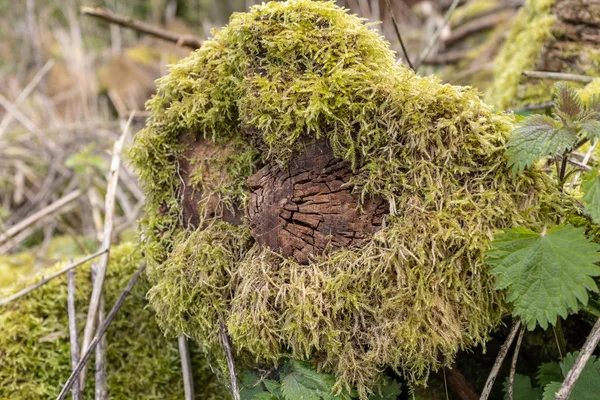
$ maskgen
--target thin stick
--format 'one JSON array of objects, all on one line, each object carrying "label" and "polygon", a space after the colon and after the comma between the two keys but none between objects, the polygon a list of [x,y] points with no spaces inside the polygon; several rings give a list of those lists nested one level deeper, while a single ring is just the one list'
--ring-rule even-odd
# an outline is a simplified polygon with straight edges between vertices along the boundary
[{"label": "thin stick", "polygon": [[554,72],[538,71],[523,71],[522,74],[527,77],[535,79],[547,79],[561,81],[570,81],[584,83],[590,83],[594,78],[589,76],[573,74],[565,73]]},{"label": "thin stick", "polygon": [[74,191],[61,198],[55,202],[45,207],[22,221],[7,229],[0,237],[0,243],[2,243],[22,230],[35,223],[44,217],[54,212],[64,206],[77,199],[82,194],[80,190],[74,190]]},{"label": "thin stick", "polygon": [[[19,107],[29,96],[55,64],[54,60],[50,58],[46,63],[36,74],[33,78],[19,95],[12,105],[13,109]],[[0,123],[0,136],[1,138],[10,123],[14,117],[13,113],[9,110],[7,114]]]},{"label": "thin stick", "polygon": [[423,61],[427,58],[429,54],[433,49],[438,41],[443,30],[448,23],[451,16],[455,9],[459,5],[460,0],[454,0],[450,7],[445,14],[443,22],[433,35],[430,41],[426,47],[422,52],[418,58],[415,64],[415,69],[418,69],[421,65]]},{"label": "thin stick", "polygon": [[499,371],[502,364],[514,339],[521,324],[520,320],[516,321],[510,329],[509,335],[504,343],[501,347],[494,364],[480,397],[480,400],[487,400]]},{"label": "thin stick", "polygon": [[158,38],[167,41],[177,44],[178,46],[187,47],[193,49],[197,49],[202,46],[203,40],[192,35],[183,35],[154,26],[127,16],[122,16],[105,9],[97,7],[84,7],[80,9],[82,15],[92,16],[117,25],[144,33]]},{"label": "thin stick", "polygon": [[145,263],[142,263],[134,274],[108,314],[106,319],[99,328],[88,348],[84,353],[80,360],[63,387],[56,400],[64,400],[67,396],[67,394],[75,382],[87,363],[94,349],[116,316],[128,294],[130,293],[133,287],[138,280],[145,267]]},{"label": "thin stick", "polygon": [[[110,248],[113,228],[115,205],[116,188],[118,183],[119,173],[120,157],[123,146],[124,140],[129,130],[129,127],[133,118],[133,113],[132,113],[124,128],[121,137],[114,143],[111,166],[108,177],[107,190],[105,198],[105,213],[104,232],[102,244],[102,248]],[[103,286],[109,259],[109,255],[107,252],[99,261],[96,277],[93,286],[84,333],[82,348],[82,352],[87,351],[90,342],[94,334],[94,326],[96,322],[103,290]],[[81,386],[84,387],[85,377],[85,372],[81,374]]]},{"label": "thin stick", "polygon": [[[598,139],[596,138],[592,144],[591,144],[582,161],[582,165],[586,166],[590,159],[598,143]],[[570,186],[572,190],[574,186],[576,181],[578,181],[579,177],[580,177],[581,171],[577,171],[577,172],[571,181]]]},{"label": "thin stick", "polygon": [[231,381],[232,387],[233,400],[241,400],[235,370],[231,348],[225,327],[221,319],[219,322],[220,334],[223,344],[225,351]]},{"label": "thin stick", "polygon": [[182,335],[178,337],[178,344],[181,361],[183,378],[184,384],[184,400],[194,400],[194,392],[193,379],[191,359],[189,351],[188,343],[186,337]]},{"label": "thin stick", "polygon": [[[108,386],[106,374],[106,336],[104,333],[95,349],[95,400],[104,400],[108,399]],[[101,296],[100,301],[97,324],[99,326],[105,321],[105,303],[104,296]],[[98,266],[96,262],[92,268],[92,274],[95,280],[97,274],[96,273]]]},{"label": "thin stick", "polygon": [[[71,360],[73,371],[76,367],[79,359],[79,348],[77,331],[75,301],[75,270],[68,270],[68,321],[70,337]],[[72,392],[72,400],[80,400],[80,392],[79,383],[78,381],[73,385]],[[68,262],[73,263],[72,258]]]},{"label": "thin stick", "polygon": [[516,366],[519,352],[521,344],[525,331],[525,325],[523,325],[520,331],[515,348],[512,360],[509,378],[508,395],[508,400],[513,400],[514,396],[514,381],[516,370]]},{"label": "thin stick", "polygon": [[404,56],[405,59],[409,67],[414,71],[415,71],[415,69],[411,61],[401,35],[399,29],[393,10],[390,0],[386,0],[387,7],[390,14],[391,18],[395,31],[396,34],[401,46]]},{"label": "thin stick", "polygon": [[13,106],[7,98],[0,94],[0,105],[6,109],[8,115],[11,115],[28,130],[39,135],[43,136],[44,134],[37,125],[21,112],[18,108]]},{"label": "thin stick", "polygon": [[564,400],[568,399],[570,394],[589,359],[592,353],[596,348],[600,339],[600,320],[599,318],[593,327],[571,369],[568,373],[559,390],[556,394],[555,400]]},{"label": "thin stick", "polygon": [[507,111],[511,111],[515,113],[540,110],[550,108],[555,106],[557,104],[553,101],[549,102],[530,105],[515,109],[511,109]]},{"label": "thin stick", "polygon": [[5,305],[12,301],[17,299],[25,295],[42,286],[57,277],[91,260],[108,252],[108,249],[103,249],[86,257],[81,260],[62,269],[41,280],[41,281],[18,292],[11,296],[4,299],[0,300],[0,306]]}]

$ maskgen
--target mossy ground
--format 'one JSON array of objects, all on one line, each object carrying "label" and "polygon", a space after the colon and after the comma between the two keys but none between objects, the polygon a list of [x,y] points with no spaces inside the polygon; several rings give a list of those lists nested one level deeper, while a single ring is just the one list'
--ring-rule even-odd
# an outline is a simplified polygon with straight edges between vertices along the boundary
[{"label": "mossy ground", "polygon": [[[61,276],[22,298],[0,308],[0,399],[47,399],[56,397],[71,371],[68,325],[66,276]],[[107,369],[110,399],[179,399],[183,397],[183,386],[177,342],[164,338],[155,321],[153,313],[146,307],[145,294],[148,287],[144,279],[137,283],[107,333]],[[132,244],[124,244],[112,249],[105,287],[107,310],[112,306],[141,262],[141,257]],[[197,399],[221,399],[229,397],[224,388],[220,386],[204,359],[194,354],[194,372]],[[76,300],[77,318],[80,337],[83,331],[91,287],[89,265],[78,267],[76,274],[77,295]],[[0,297],[4,297],[36,282],[41,277],[33,276],[24,279],[14,286],[3,290]],[[93,373],[89,372],[87,381],[86,398],[93,397]],[[51,270],[64,267],[62,263]]]},{"label": "mossy ground", "polygon": [[[158,80],[158,92],[148,104],[151,114],[147,127],[138,134],[131,154],[148,198],[141,237],[149,265],[150,300],[162,328],[173,336],[184,333],[195,338],[220,366],[224,365],[218,337],[218,320],[226,324],[240,367],[275,364],[284,356],[312,360],[317,366],[338,376],[338,389],[355,385],[364,399],[381,370],[390,366],[410,382],[424,382],[430,370],[449,364],[458,350],[484,343],[504,312],[503,295],[493,290],[494,280],[484,263],[484,254],[496,229],[518,225],[537,230],[560,217],[562,201],[552,181],[537,168],[514,178],[505,167],[504,146],[513,122],[510,116],[493,113],[472,89],[441,84],[436,77],[421,78],[397,63],[387,41],[331,2],[292,0],[253,7],[250,13],[237,14],[199,50],[171,68],[170,74]],[[351,163],[355,173],[349,184],[362,198],[378,195],[388,200],[391,212],[383,227],[364,248],[342,250],[314,258],[307,267],[255,244],[246,225],[236,226],[208,217],[201,201],[199,212],[204,218],[196,231],[182,228],[178,160],[183,151],[182,136],[191,133],[228,148],[228,162],[216,164],[219,180],[198,186],[206,198],[218,191],[221,201],[243,207],[248,196],[247,177],[267,162],[286,164],[290,154],[309,139],[327,138],[337,156]]]}]

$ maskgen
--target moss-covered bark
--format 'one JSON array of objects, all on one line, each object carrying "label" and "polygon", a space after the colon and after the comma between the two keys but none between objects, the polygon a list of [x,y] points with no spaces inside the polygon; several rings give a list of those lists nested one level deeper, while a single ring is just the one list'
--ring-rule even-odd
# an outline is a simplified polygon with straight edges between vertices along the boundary
[{"label": "moss-covered bark", "polygon": [[495,69],[494,84],[485,99],[500,109],[512,108],[548,102],[552,97],[553,81],[527,78],[521,75],[523,71],[532,70],[572,73],[600,77],[600,11],[598,5],[591,0],[528,0],[517,16],[503,48],[495,61]]},{"label": "moss-covered bark", "polygon": [[[71,361],[68,326],[66,275],[52,281],[28,295],[0,308],[0,398],[15,400],[49,399],[57,396],[71,372]],[[161,333],[145,300],[147,282],[139,281],[127,298],[121,310],[107,332],[107,368],[109,395],[111,399],[183,399],[183,383],[176,340],[166,339]],[[106,305],[111,307],[141,262],[141,257],[132,244],[124,244],[112,249],[105,285]],[[225,388],[218,383],[203,357],[194,354],[194,374],[197,399],[221,399],[229,397]],[[77,319],[80,337],[83,331],[91,288],[90,265],[79,267],[76,273],[76,301]],[[10,294],[39,280],[39,275],[25,279],[0,293],[0,298]],[[85,398],[93,397],[94,386],[93,377],[88,375]],[[65,266],[57,265],[54,270]]]},{"label": "moss-covered bark", "polygon": [[[170,74],[158,81],[158,92],[149,104],[151,115],[147,127],[137,135],[132,155],[148,197],[142,235],[152,286],[149,295],[161,327],[172,336],[184,333],[195,338],[220,367],[225,369],[218,328],[220,318],[226,324],[240,368],[276,364],[284,357],[308,359],[327,372],[336,373],[339,388],[355,386],[364,399],[381,370],[389,366],[412,382],[424,381],[429,371],[451,363],[457,350],[485,342],[504,310],[502,294],[493,290],[494,280],[484,262],[484,253],[496,229],[518,225],[540,230],[547,221],[557,221],[561,212],[562,198],[548,177],[536,169],[513,178],[505,166],[504,145],[513,123],[510,116],[493,113],[473,89],[440,84],[436,77],[421,78],[397,63],[387,43],[355,17],[329,2],[292,0],[255,7],[250,13],[238,14],[198,51],[172,67]],[[253,189],[249,178],[267,164],[291,171],[290,162],[317,141],[325,141],[336,160],[346,163],[349,172],[345,185],[363,206],[368,199],[378,197],[386,201],[389,213],[376,233],[367,235],[361,247],[307,255],[307,266],[264,245],[252,232],[247,205]],[[189,159],[191,143],[205,141],[222,149],[206,159]],[[225,209],[249,217],[229,222]],[[188,224],[190,208],[198,223]]]}]

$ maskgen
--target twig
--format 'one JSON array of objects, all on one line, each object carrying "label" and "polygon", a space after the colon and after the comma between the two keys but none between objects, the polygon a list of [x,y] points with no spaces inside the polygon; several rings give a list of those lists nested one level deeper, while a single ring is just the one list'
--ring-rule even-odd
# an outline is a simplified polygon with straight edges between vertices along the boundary
[{"label": "twig", "polygon": [[513,400],[514,396],[514,381],[516,370],[516,366],[519,352],[521,344],[525,331],[525,325],[523,325],[520,331],[515,348],[512,360],[510,372],[509,377],[508,396],[508,400]]},{"label": "twig", "polygon": [[[587,163],[588,163],[598,143],[598,139],[596,138],[592,144],[591,144],[582,161],[582,165],[587,167]],[[579,178],[581,174],[581,171],[577,171],[570,184],[570,188],[573,189],[575,183]]]},{"label": "twig", "polygon": [[476,33],[493,28],[502,23],[507,21],[510,17],[510,15],[503,13],[501,14],[493,14],[468,23],[453,31],[442,43],[446,46],[450,46],[458,41],[459,41]]},{"label": "twig", "polygon": [[518,8],[524,4],[524,0],[518,0],[514,1],[507,1],[495,7],[488,9],[476,14],[466,16],[462,19],[454,23],[451,27],[455,28],[469,22],[483,18],[489,15],[498,13],[507,9]]},{"label": "twig", "polygon": [[[457,368],[456,363],[449,368],[446,368],[442,371],[447,371],[447,377],[447,381],[451,389],[459,400],[477,400],[480,398],[473,389],[462,373]],[[444,378],[446,377],[445,373]]]},{"label": "twig", "polygon": [[405,59],[409,67],[414,71],[415,71],[415,69],[411,61],[401,35],[399,29],[393,10],[390,0],[386,0],[387,7],[394,27],[395,32],[400,43],[404,56]]},{"label": "twig", "polygon": [[99,256],[107,253],[108,249],[103,249],[86,257],[81,260],[62,269],[45,278],[39,282],[20,291],[11,296],[4,299],[0,300],[0,306],[5,305],[12,301],[17,299],[25,295],[42,286],[50,281],[55,278]]},{"label": "twig", "polygon": [[[55,64],[54,60],[50,58],[46,63],[36,74],[19,95],[12,105],[13,109],[19,107],[29,96]],[[9,110],[7,114],[0,123],[0,136],[1,138],[8,126],[12,120],[14,116],[13,112]]]},{"label": "twig", "polygon": [[232,386],[232,390],[233,400],[241,400],[237,381],[231,348],[225,327],[221,319],[219,323],[220,334],[223,344],[226,356]]},{"label": "twig", "polygon": [[189,349],[187,339],[184,335],[178,337],[178,344],[182,368],[182,372],[184,384],[184,400],[194,400],[194,391],[193,380],[192,367]]},{"label": "twig", "polygon": [[458,6],[460,0],[454,0],[445,15],[442,23],[432,37],[430,41],[418,58],[415,64],[415,69],[418,69],[421,65],[423,61],[427,58],[429,54],[433,49],[438,41],[442,32],[448,23],[449,20],[456,7]]},{"label": "twig", "polygon": [[470,51],[462,49],[460,50],[447,51],[445,52],[436,54],[428,57],[422,61],[421,65],[434,65],[453,64],[457,63],[461,61],[467,57]]},{"label": "twig", "polygon": [[549,102],[530,105],[515,109],[511,109],[507,110],[512,112],[517,113],[531,111],[535,111],[545,109],[547,109],[555,106],[557,104],[553,101]]},{"label": "twig", "polygon": [[[71,360],[73,370],[75,369],[79,359],[79,349],[76,320],[75,297],[75,270],[69,270],[68,275],[68,314],[70,338]],[[80,400],[80,392],[79,383],[78,381],[73,385],[72,392],[72,400]],[[72,263],[72,259],[70,259],[69,263]]]},{"label": "twig", "polygon": [[568,373],[559,390],[556,394],[555,400],[564,400],[568,399],[570,394],[589,359],[592,353],[596,348],[600,339],[600,320],[599,318],[593,327],[571,369]]},{"label": "twig", "polygon": [[35,223],[44,217],[50,214],[80,197],[82,193],[79,189],[74,191],[61,198],[55,202],[49,205],[6,230],[0,237],[0,243],[2,243],[22,230]]},{"label": "twig", "polygon": [[[105,211],[104,234],[102,242],[102,248],[110,248],[112,235],[115,206],[115,197],[119,174],[120,157],[124,141],[129,129],[133,117],[132,113],[124,128],[121,136],[115,143],[113,149],[112,161],[107,181],[107,190],[105,198]],[[103,290],[104,281],[109,259],[109,255],[107,252],[99,261],[96,277],[93,285],[85,328],[82,348],[82,352],[87,351],[90,342],[94,333],[94,326],[96,322]],[[84,387],[85,376],[85,372],[81,374],[81,386]]]},{"label": "twig", "polygon": [[[95,349],[95,400],[104,400],[108,399],[108,386],[106,374],[106,336],[104,333]],[[105,302],[104,297],[102,294],[100,301],[97,324],[99,326],[105,321]],[[96,280],[98,264],[94,262],[92,269],[93,281]]]},{"label": "twig", "polygon": [[514,339],[521,324],[521,320],[517,320],[513,325],[506,340],[501,347],[494,364],[489,376],[488,377],[480,398],[480,400],[487,400],[499,371],[502,364]]},{"label": "twig", "polygon": [[0,105],[6,109],[8,115],[11,115],[28,130],[41,136],[44,136],[44,134],[37,125],[33,122],[21,112],[18,108],[13,106],[7,98],[0,94]]},{"label": "twig", "polygon": [[145,263],[142,263],[128,283],[126,287],[120,295],[112,308],[108,314],[106,319],[98,329],[96,334],[85,352],[63,387],[56,400],[64,400],[75,381],[87,363],[94,349],[116,316],[128,294],[130,293],[133,287],[138,280],[145,267]]},{"label": "twig", "polygon": [[594,78],[589,76],[573,74],[565,73],[554,72],[538,71],[523,71],[522,74],[527,77],[535,79],[547,79],[561,81],[570,81],[584,83],[590,83]]},{"label": "twig", "polygon": [[122,16],[105,9],[97,7],[87,7],[85,6],[80,9],[82,15],[92,16],[117,25],[144,33],[158,38],[167,41],[177,44],[178,46],[187,47],[193,49],[197,49],[202,46],[203,40],[192,35],[183,35],[154,26],[127,16]]}]

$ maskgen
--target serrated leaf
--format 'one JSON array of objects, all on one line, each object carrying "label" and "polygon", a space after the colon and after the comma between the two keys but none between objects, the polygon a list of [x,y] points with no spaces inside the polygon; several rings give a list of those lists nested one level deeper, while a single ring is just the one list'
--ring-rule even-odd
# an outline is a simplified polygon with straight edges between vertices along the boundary
[{"label": "serrated leaf", "polygon": [[263,383],[269,392],[278,398],[282,396],[281,391],[281,387],[280,383],[274,380],[264,379]]},{"label": "serrated leaf", "polygon": [[250,371],[244,371],[241,377],[240,388],[240,396],[242,400],[254,400],[255,396],[265,391],[262,385],[258,376],[254,372]]},{"label": "serrated leaf", "polygon": [[584,193],[582,199],[585,206],[585,210],[591,217],[594,223],[600,223],[600,177],[597,169],[594,169],[585,174],[581,186]]},{"label": "serrated leaf", "polygon": [[375,387],[375,394],[369,396],[369,400],[396,400],[402,392],[400,383],[393,379],[389,379],[383,378],[379,385]]},{"label": "serrated leaf", "polygon": [[584,234],[585,228],[576,228],[570,225],[559,225],[541,234],[522,228],[506,229],[495,237],[491,244],[491,250],[487,252],[487,263],[493,267],[492,273],[498,275],[496,290],[507,289],[507,300],[513,304],[513,315],[520,317],[527,324],[528,330],[533,330],[537,323],[545,330],[549,324],[555,324],[558,315],[565,318],[569,310],[575,311],[579,310],[579,301],[584,305],[588,302],[588,290],[597,292],[598,288],[592,277],[600,275],[600,267],[594,264],[600,261],[600,246],[587,239]]},{"label": "serrated leaf", "polygon": [[548,384],[554,381],[562,381],[563,377],[559,363],[553,362],[549,363],[544,363],[539,366],[537,375],[536,376],[536,381],[540,387],[544,387]]},{"label": "serrated leaf", "polygon": [[252,400],[278,400],[278,398],[269,392],[264,391],[256,394],[255,394]]},{"label": "serrated leaf", "polygon": [[524,169],[529,168],[536,161],[546,156],[554,156],[558,153],[562,152],[573,147],[577,140],[577,131],[571,128],[563,127],[559,126],[552,118],[544,115],[534,115],[524,120],[513,132],[507,143],[508,166],[512,167],[513,173],[522,173]]},{"label": "serrated leaf", "polygon": [[292,359],[291,364],[292,371],[287,375],[281,379],[281,392],[286,400],[322,400],[345,399],[350,397],[344,394],[336,396],[331,393],[336,380],[334,376],[329,374],[320,373],[313,369],[309,363]]},{"label": "serrated leaf", "polygon": [[580,97],[576,91],[566,83],[558,82],[555,86],[557,93],[557,103],[556,107],[558,114],[561,118],[561,119],[570,121],[578,118],[584,109]]},{"label": "serrated leaf", "polygon": [[[598,400],[600,392],[600,361],[595,356],[591,356],[580,375],[573,389],[570,399],[573,400]],[[563,376],[566,376],[573,365],[578,355],[578,351],[574,353],[568,353],[561,364],[561,369],[563,373]]]},{"label": "serrated leaf", "polygon": [[600,138],[600,120],[594,119],[588,119],[582,123],[582,132],[585,136],[591,140],[595,138]]},{"label": "serrated leaf", "polygon": [[[542,400],[555,400],[555,396],[559,389],[560,389],[561,383],[559,382],[552,382],[547,385],[544,388],[543,396]],[[574,400],[576,399],[572,399],[570,400]]]},{"label": "serrated leaf", "polygon": [[[513,400],[542,400],[542,389],[538,387],[533,387],[531,383],[531,379],[527,376],[519,374],[515,374],[513,389]],[[504,383],[504,398],[508,400],[508,395],[509,377],[507,377]]]}]

